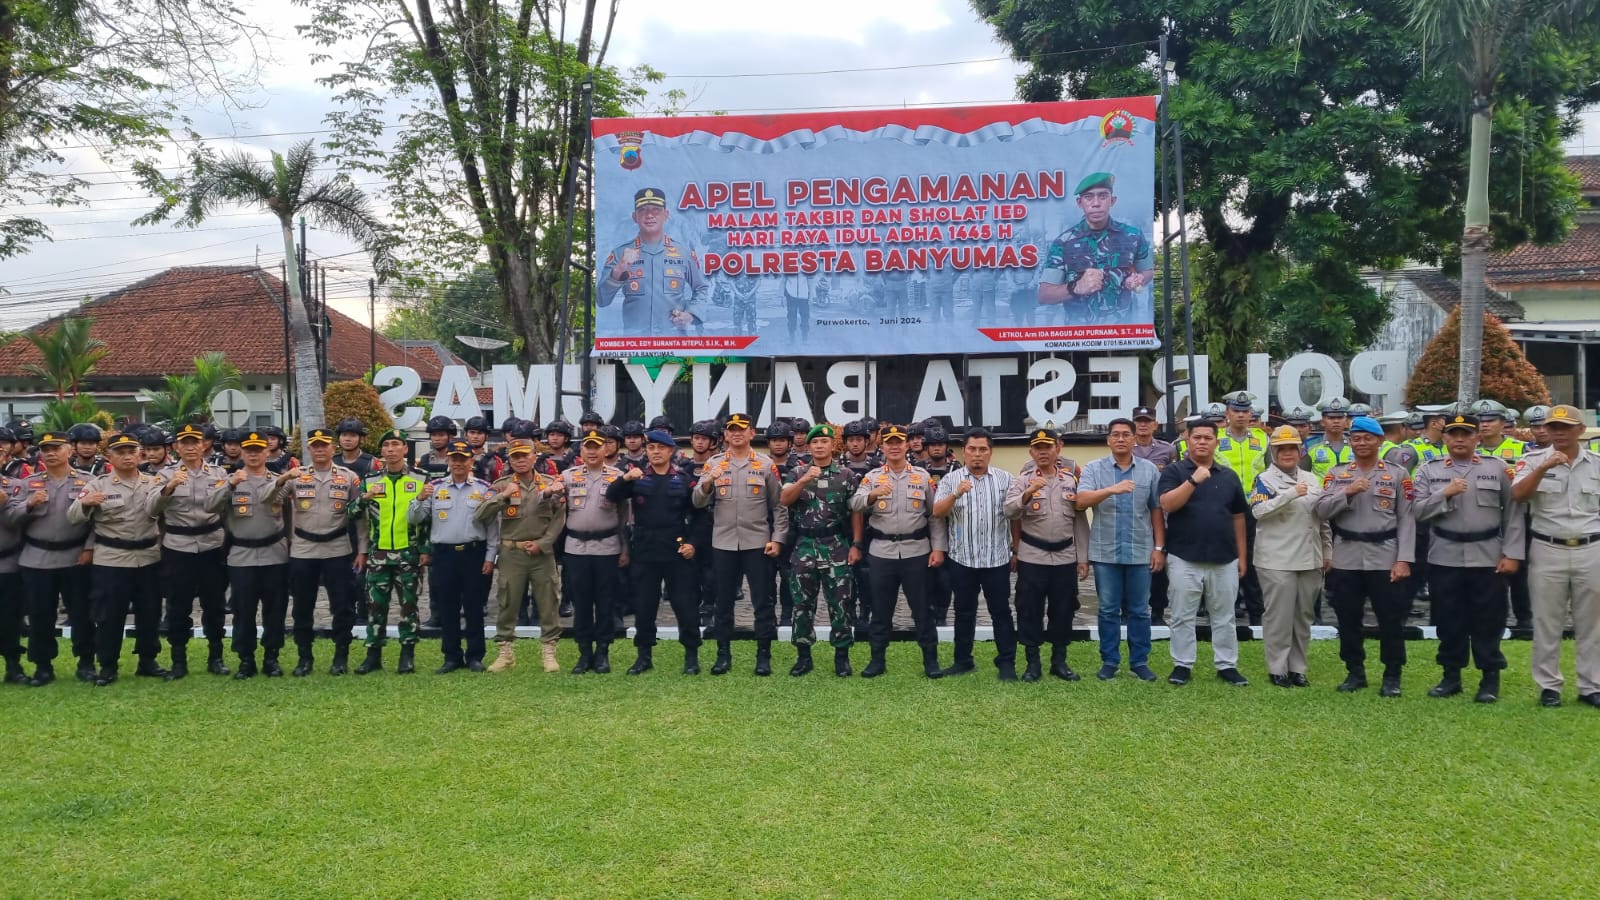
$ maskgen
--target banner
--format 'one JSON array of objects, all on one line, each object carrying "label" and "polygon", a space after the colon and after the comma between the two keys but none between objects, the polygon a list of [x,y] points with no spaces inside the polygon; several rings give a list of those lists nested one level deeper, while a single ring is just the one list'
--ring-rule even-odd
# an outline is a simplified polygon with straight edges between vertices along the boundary
[{"label": "banner", "polygon": [[1151,283],[1156,98],[1141,97],[1094,101],[838,113],[595,120],[596,357],[716,355],[782,357],[965,354],[1156,347]]}]

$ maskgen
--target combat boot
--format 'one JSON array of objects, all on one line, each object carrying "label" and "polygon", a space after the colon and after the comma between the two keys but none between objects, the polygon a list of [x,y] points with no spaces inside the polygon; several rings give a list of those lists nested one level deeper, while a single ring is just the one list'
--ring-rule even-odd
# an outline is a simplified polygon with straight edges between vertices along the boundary
[{"label": "combat boot", "polygon": [[684,663],[682,673],[685,675],[696,675],[700,674],[700,666],[698,656],[698,646],[693,647],[686,647],[684,653]]},{"label": "combat boot", "polygon": [[220,640],[209,641],[207,670],[209,674],[227,676],[230,672],[223,659],[223,646]]},{"label": "combat boot", "polygon": [[106,668],[99,671],[92,683],[97,687],[103,687],[108,686],[118,680],[118,670],[115,668]]},{"label": "combat boot", "polygon": [[169,681],[181,680],[188,675],[187,652],[187,644],[171,646],[171,652],[172,664],[165,677]]},{"label": "combat boot", "polygon": [[267,677],[282,677],[284,673],[279,662],[279,651],[275,649],[266,651],[262,667],[263,674]]},{"label": "combat boot", "polygon": [[942,678],[944,670],[940,667],[936,647],[922,649],[925,677],[932,679]]},{"label": "combat boot", "polygon": [[732,669],[731,642],[724,640],[717,641],[718,648],[717,655],[711,671],[711,675],[725,675]]},{"label": "combat boot", "polygon": [[376,645],[368,647],[364,661],[355,668],[354,673],[358,675],[364,675],[376,671],[382,671],[382,648]]},{"label": "combat boot", "polygon": [[498,673],[508,671],[515,666],[515,649],[513,641],[501,641],[496,644],[496,657],[488,667],[489,673]]},{"label": "combat boot", "polygon": [[307,677],[312,671],[314,664],[312,645],[310,640],[297,641],[298,660],[295,667],[291,674],[295,677]]},{"label": "combat boot", "polygon": [[1026,666],[1020,680],[1027,682],[1038,682],[1041,677],[1041,661],[1039,648],[1035,646],[1025,647]]},{"label": "combat boot", "polygon": [[609,641],[597,643],[592,664],[592,671],[597,674],[609,674],[611,670],[609,659]]},{"label": "combat boot", "polygon": [[1492,703],[1497,702],[1500,688],[1500,674],[1498,670],[1483,671],[1479,687],[1474,699],[1479,703]]},{"label": "combat boot", "polygon": [[996,661],[998,681],[1007,682],[1016,682],[1018,678],[1015,668],[1014,658],[1007,658]]},{"label": "combat boot", "polygon": [[592,645],[586,642],[578,642],[579,654],[577,661],[570,674],[575,675],[581,675],[587,673],[590,669],[592,663],[593,655]]},{"label": "combat boot", "polygon": [[1398,670],[1386,670],[1382,679],[1379,693],[1380,697],[1390,697],[1397,698],[1402,696],[1401,675]]},{"label": "combat boot", "polygon": [[761,677],[771,676],[771,640],[761,640],[758,644],[754,674]]},{"label": "combat boot", "polygon": [[78,681],[86,683],[93,683],[98,677],[94,667],[92,657],[79,657],[75,676]]},{"label": "combat boot", "polygon": [[886,673],[886,664],[885,660],[886,648],[874,646],[871,650],[871,655],[868,666],[862,672],[862,678],[874,678]]},{"label": "combat boot", "polygon": [[1463,692],[1463,687],[1461,677],[1461,670],[1457,668],[1445,668],[1443,674],[1442,680],[1428,692],[1428,696],[1436,698],[1444,698],[1454,696]]},{"label": "combat boot", "polygon": [[1340,692],[1353,692],[1367,688],[1368,684],[1367,676],[1364,668],[1350,668],[1347,677],[1336,689]]},{"label": "combat boot", "polygon": [[401,647],[396,670],[396,674],[411,674],[415,672],[415,663],[414,659],[415,643],[403,643]]},{"label": "combat boot", "polygon": [[835,673],[837,677],[850,677],[853,673],[849,652],[848,648],[835,648]]},{"label": "combat boot", "polygon": [[635,663],[626,671],[626,675],[638,675],[653,669],[653,648],[648,646],[638,647],[638,654]]},{"label": "combat boot", "polygon": [[136,677],[166,678],[169,672],[161,667],[154,657],[144,657],[138,662],[135,673]]},{"label": "combat boot", "polygon": [[[559,671],[559,663],[557,653],[558,644],[554,641],[549,642],[541,642],[541,653],[543,669],[546,673],[554,673]],[[510,664],[514,665],[514,655]]]},{"label": "combat boot", "polygon": [[341,676],[348,673],[348,641],[336,644],[334,656],[328,674],[335,676]]},{"label": "combat boot", "polygon": [[6,664],[5,684],[28,685],[31,680],[26,674],[18,657],[7,657]]},{"label": "combat boot", "polygon": [[797,661],[791,669],[789,674],[794,677],[800,677],[810,672],[813,668],[812,647],[808,645],[796,645]]},{"label": "combat boot", "polygon": [[239,661],[237,670],[233,676],[235,680],[242,680],[253,678],[257,673],[257,669],[255,659],[253,655],[241,655]]},{"label": "combat boot", "polygon": [[1053,644],[1052,649],[1052,659],[1050,667],[1050,673],[1060,679],[1071,682],[1080,680],[1080,676],[1070,668],[1066,661],[1066,655],[1067,649],[1065,644]]}]

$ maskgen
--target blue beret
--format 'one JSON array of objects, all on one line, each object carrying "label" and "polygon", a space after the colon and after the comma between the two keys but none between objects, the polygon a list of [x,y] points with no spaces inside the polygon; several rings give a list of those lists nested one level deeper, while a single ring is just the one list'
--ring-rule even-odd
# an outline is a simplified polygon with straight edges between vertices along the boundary
[{"label": "blue beret", "polygon": [[1358,416],[1352,420],[1349,430],[1351,433],[1358,432],[1365,432],[1379,437],[1383,437],[1383,430],[1377,421],[1373,418],[1369,416]]},{"label": "blue beret", "polygon": [[661,444],[671,447],[676,446],[672,435],[669,431],[662,429],[653,429],[648,431],[645,435],[647,442]]}]

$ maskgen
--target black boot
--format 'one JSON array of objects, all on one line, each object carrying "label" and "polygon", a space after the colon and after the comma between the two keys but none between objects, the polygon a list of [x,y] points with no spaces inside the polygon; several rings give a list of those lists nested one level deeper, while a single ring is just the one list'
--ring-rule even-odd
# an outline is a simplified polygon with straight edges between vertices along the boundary
[{"label": "black boot", "polygon": [[22,685],[27,686],[31,680],[26,674],[23,668],[19,657],[7,657],[6,662],[6,672],[4,680],[6,684]]},{"label": "black boot", "polygon": [[1364,689],[1368,686],[1368,680],[1364,669],[1350,669],[1345,680],[1336,688],[1340,692],[1353,692]]},{"label": "black boot", "polygon": [[338,643],[329,670],[329,675],[338,676],[348,673],[348,663],[349,643]]},{"label": "black boot", "polygon": [[235,680],[242,680],[253,678],[257,673],[257,668],[254,655],[241,655],[239,661],[237,670],[233,676]]},{"label": "black boot", "polygon": [[263,674],[268,677],[282,677],[284,673],[279,662],[279,651],[275,649],[266,651],[262,667]]},{"label": "black boot", "polygon": [[569,674],[576,675],[581,675],[586,673],[590,670],[593,659],[593,648],[592,644],[585,642],[578,643],[579,651],[579,655],[575,665]]},{"label": "black boot", "polygon": [[414,659],[415,643],[402,643],[396,670],[397,674],[411,674],[415,672],[415,661]]},{"label": "black boot", "polygon": [[35,673],[29,680],[29,685],[33,687],[42,687],[54,682],[56,677],[53,667],[49,664],[41,664],[36,667]]},{"label": "black boot", "polygon": [[161,668],[154,657],[144,657],[138,662],[135,673],[136,677],[143,677],[164,678],[169,674],[168,670]]},{"label": "black boot", "polygon": [[1380,697],[1392,697],[1397,698],[1402,696],[1401,675],[1399,670],[1386,670],[1381,683],[1379,693]]},{"label": "black boot", "polygon": [[609,674],[611,670],[609,659],[609,641],[601,641],[596,646],[592,666],[593,672],[597,674]]},{"label": "black boot", "polygon": [[626,675],[639,675],[653,669],[653,648],[649,646],[638,647],[636,662],[626,671]]},{"label": "black boot", "polygon": [[85,683],[93,683],[97,678],[97,673],[94,666],[92,657],[79,657],[75,675],[78,680]]},{"label": "black boot", "polygon": [[1067,648],[1065,644],[1053,644],[1052,651],[1050,673],[1060,679],[1071,682],[1080,680],[1080,676],[1070,668],[1066,661]]},{"label": "black boot", "polygon": [[1014,657],[997,660],[998,680],[1005,682],[1016,682],[1018,678],[1015,668]]},{"label": "black boot", "polygon": [[716,643],[718,647],[716,659],[711,670],[711,675],[724,675],[731,671],[732,664],[731,641],[720,640]]},{"label": "black boot", "polygon": [[181,680],[188,675],[187,656],[187,646],[181,644],[171,646],[172,664],[165,677],[169,681]]},{"label": "black boot", "polygon": [[310,640],[297,641],[298,660],[295,667],[291,674],[296,678],[307,677],[312,671],[314,664],[312,644]]},{"label": "black boot", "polygon": [[874,646],[871,651],[871,655],[868,666],[862,672],[862,678],[874,678],[885,674],[886,670],[885,656],[886,648]]},{"label": "black boot", "polygon": [[1493,703],[1497,701],[1500,688],[1500,674],[1498,670],[1483,671],[1479,688],[1475,696],[1475,702],[1482,703]]},{"label": "black boot", "polygon": [[115,668],[104,668],[97,673],[92,682],[95,687],[103,687],[108,686],[118,680],[118,670]]},{"label": "black boot", "polygon": [[1442,680],[1428,692],[1428,696],[1436,698],[1446,698],[1462,693],[1463,689],[1460,668],[1444,668]]},{"label": "black boot", "polygon": [[688,675],[696,675],[700,674],[700,666],[698,658],[698,646],[693,647],[686,647],[684,653],[684,659],[683,674]]},{"label": "black boot", "polygon": [[770,676],[772,672],[771,663],[771,640],[761,640],[758,644],[754,674],[761,677]]},{"label": "black boot", "polygon": [[796,645],[797,659],[789,674],[794,677],[800,677],[812,671],[813,667],[812,649],[811,645]]},{"label": "black boot", "polygon": [[937,647],[929,647],[922,650],[925,677],[932,679],[938,679],[943,677],[943,671],[939,664]]},{"label": "black boot", "polygon": [[849,650],[845,648],[835,648],[835,674],[839,677],[848,677],[852,675],[853,671],[850,659]]},{"label": "black boot", "polygon": [[367,648],[365,659],[353,672],[358,675],[362,675],[382,670],[382,647],[375,645]]},{"label": "black boot", "polygon": [[209,641],[207,672],[214,675],[227,676],[230,672],[223,659],[223,646],[221,641]]},{"label": "black boot", "polygon": [[1041,677],[1041,662],[1039,649],[1036,645],[1031,647],[1025,647],[1026,667],[1020,679],[1025,682],[1038,682]]}]

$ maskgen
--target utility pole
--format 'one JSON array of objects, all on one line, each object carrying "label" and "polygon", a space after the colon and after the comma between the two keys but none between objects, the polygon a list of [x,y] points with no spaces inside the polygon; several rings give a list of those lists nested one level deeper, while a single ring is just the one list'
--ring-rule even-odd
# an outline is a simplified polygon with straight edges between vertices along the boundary
[{"label": "utility pole", "polygon": [[369,352],[370,356],[369,375],[376,373],[376,335],[375,312],[376,296],[375,279],[369,278]]}]

